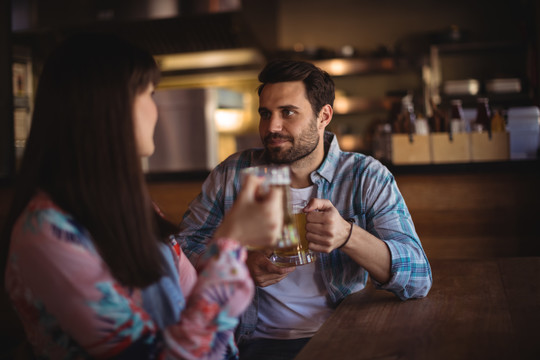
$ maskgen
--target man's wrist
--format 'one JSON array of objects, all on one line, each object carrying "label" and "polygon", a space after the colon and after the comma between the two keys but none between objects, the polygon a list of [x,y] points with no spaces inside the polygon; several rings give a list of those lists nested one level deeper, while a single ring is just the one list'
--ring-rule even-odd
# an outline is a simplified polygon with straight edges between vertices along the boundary
[{"label": "man's wrist", "polygon": [[350,224],[350,229],[348,235],[346,239],[337,249],[342,249],[349,241],[351,237],[354,225],[354,219],[352,218],[347,220]]}]

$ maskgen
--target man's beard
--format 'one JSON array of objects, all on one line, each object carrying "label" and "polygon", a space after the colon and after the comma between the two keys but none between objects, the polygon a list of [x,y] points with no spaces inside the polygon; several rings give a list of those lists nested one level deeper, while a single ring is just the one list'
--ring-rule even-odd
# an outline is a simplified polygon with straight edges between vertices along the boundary
[{"label": "man's beard", "polygon": [[[317,130],[316,118],[315,120],[311,122],[308,128],[301,133],[297,141],[292,136],[273,133],[267,135],[263,140],[264,145],[269,159],[272,163],[281,164],[291,164],[300,160],[310,155],[317,148],[319,141],[319,136]],[[292,145],[289,149],[285,150],[281,147],[268,148],[266,144],[270,139],[280,139],[291,142]]]}]

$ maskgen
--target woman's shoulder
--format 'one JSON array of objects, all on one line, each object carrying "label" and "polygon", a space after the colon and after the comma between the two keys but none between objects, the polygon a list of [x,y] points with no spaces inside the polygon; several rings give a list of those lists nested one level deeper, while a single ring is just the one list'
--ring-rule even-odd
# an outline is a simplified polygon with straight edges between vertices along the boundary
[{"label": "woman's shoulder", "polygon": [[70,214],[64,210],[53,201],[49,195],[42,191],[40,191],[35,194],[17,220],[13,229],[12,236],[12,240],[15,245],[17,242],[54,241],[58,241],[82,246],[94,252],[94,247],[89,239],[87,230]]}]

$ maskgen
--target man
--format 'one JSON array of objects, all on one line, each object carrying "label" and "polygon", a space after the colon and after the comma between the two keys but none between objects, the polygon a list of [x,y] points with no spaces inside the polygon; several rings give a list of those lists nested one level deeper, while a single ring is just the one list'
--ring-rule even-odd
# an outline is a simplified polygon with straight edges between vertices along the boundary
[{"label": "man", "polygon": [[306,236],[311,250],[317,252],[316,263],[294,267],[278,267],[268,260],[268,253],[253,251],[249,253],[247,263],[257,288],[253,303],[243,315],[237,330],[241,359],[292,359],[318,329],[344,297],[365,287],[369,275],[376,287],[393,292],[401,299],[426,296],[432,283],[430,266],[417,235],[410,215],[393,177],[380,162],[363,154],[342,152],[334,135],[325,131],[333,116],[334,83],[326,72],[304,61],[278,61],[269,62],[259,75],[260,124],[258,129],[265,149],[253,149],[234,154],[214,169],[204,183],[201,194],[193,201],[184,217],[178,239],[187,255],[196,266],[199,255],[205,250],[205,243],[233,203],[239,189],[239,171],[245,167],[271,163],[290,165],[292,198],[296,200],[310,200],[305,210],[307,214]]}]

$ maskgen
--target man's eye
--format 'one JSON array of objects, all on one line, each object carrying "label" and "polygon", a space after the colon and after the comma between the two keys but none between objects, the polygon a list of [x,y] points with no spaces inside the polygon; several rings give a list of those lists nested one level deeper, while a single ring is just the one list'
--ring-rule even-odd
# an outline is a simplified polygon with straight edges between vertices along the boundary
[{"label": "man's eye", "polygon": [[289,110],[285,109],[284,111],[283,109],[283,115],[284,117],[288,117],[293,116],[295,112],[293,110]]},{"label": "man's eye", "polygon": [[266,119],[270,118],[270,113],[268,112],[260,112],[259,114],[261,119]]}]

